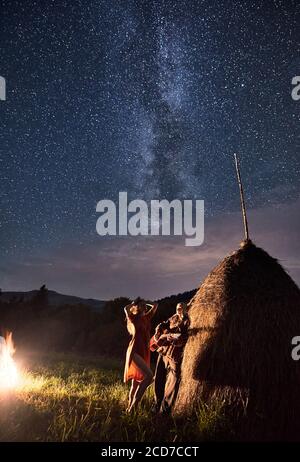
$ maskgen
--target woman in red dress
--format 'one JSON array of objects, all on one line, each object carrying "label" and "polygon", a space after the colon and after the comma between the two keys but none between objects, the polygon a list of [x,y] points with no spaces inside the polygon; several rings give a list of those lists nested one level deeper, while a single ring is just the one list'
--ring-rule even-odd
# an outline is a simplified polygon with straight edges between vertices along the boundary
[{"label": "woman in red dress", "polygon": [[[137,406],[144,394],[147,388],[153,382],[153,374],[150,368],[150,351],[149,346],[150,338],[151,320],[157,309],[157,303],[151,304],[146,304],[142,299],[138,299],[124,308],[126,316],[128,332],[132,335],[126,354],[126,360],[124,374],[124,382],[131,380],[131,388],[129,394],[129,401],[127,411],[129,412]],[[147,306],[151,307],[147,311]]]}]

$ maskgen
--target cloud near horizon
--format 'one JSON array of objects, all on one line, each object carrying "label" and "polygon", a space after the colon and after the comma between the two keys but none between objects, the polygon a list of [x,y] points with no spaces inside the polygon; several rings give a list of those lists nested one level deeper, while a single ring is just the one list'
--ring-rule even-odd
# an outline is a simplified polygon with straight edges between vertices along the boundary
[{"label": "cloud near horizon", "polygon": [[[217,263],[226,255],[236,249],[243,236],[241,213],[228,213],[218,217],[206,219],[204,244],[199,247],[184,247],[184,238],[172,237],[128,237],[100,238],[85,246],[75,242],[64,242],[61,246],[27,258],[12,262],[0,267],[2,278],[2,290],[32,290],[45,283],[48,288],[63,293],[89,298],[108,299],[120,296],[134,297],[138,295],[151,299],[155,299],[192,289],[199,286],[201,282]],[[274,205],[270,207],[249,211],[250,235],[255,243],[263,248],[279,260],[299,285],[300,279],[300,243],[299,239],[300,223],[299,213],[300,199],[289,205]]]}]

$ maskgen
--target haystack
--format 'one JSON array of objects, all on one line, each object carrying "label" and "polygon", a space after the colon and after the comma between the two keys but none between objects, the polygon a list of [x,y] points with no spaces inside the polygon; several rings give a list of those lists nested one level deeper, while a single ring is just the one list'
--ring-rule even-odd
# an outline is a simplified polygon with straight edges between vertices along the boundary
[{"label": "haystack", "polygon": [[291,341],[294,336],[300,335],[300,290],[278,262],[262,249],[257,247],[250,241],[243,241],[239,249],[221,262],[207,277],[190,303],[189,315],[191,320],[190,335],[185,348],[182,366],[182,379],[174,413],[179,414],[190,414],[199,401],[209,404],[215,400],[223,405],[237,418],[241,418],[240,428],[243,439],[300,439],[300,362],[294,361],[291,356],[292,346]]}]

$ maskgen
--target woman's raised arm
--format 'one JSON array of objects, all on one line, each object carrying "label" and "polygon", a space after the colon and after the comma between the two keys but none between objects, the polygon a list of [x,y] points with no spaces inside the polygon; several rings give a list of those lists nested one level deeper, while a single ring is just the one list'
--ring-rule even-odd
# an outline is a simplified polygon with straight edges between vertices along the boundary
[{"label": "woman's raised arm", "polygon": [[135,303],[133,302],[131,302],[131,303],[125,306],[124,309],[125,314],[127,318],[130,318],[131,317],[131,313],[130,310]]},{"label": "woman's raised arm", "polygon": [[152,307],[147,311],[146,316],[149,317],[151,319],[155,314],[158,308],[158,303],[156,302],[152,303],[148,303],[145,305]]}]

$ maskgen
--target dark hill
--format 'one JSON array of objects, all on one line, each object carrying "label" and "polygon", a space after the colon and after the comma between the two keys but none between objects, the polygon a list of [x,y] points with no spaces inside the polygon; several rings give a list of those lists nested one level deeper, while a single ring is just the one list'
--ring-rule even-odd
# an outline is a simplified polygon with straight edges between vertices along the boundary
[{"label": "dark hill", "polygon": [[[61,294],[52,290],[48,290],[48,302],[50,306],[73,305],[85,305],[91,308],[96,311],[101,311],[105,305],[106,301],[94,299],[91,298],[87,299],[70,295]],[[6,302],[20,300],[21,298],[24,302],[32,300],[36,296],[38,292],[37,290],[27,291],[28,292],[16,291],[18,292],[13,291],[1,292],[1,301]]]}]

